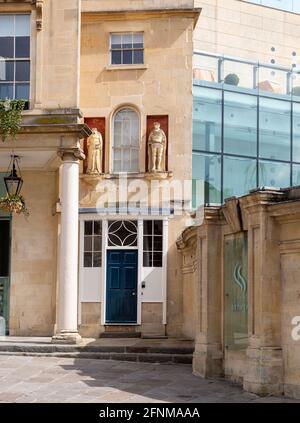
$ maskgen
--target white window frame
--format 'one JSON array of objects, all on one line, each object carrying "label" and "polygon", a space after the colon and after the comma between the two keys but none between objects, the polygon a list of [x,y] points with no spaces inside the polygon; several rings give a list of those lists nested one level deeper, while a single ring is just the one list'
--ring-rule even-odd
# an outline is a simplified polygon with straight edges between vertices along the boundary
[{"label": "white window frame", "polygon": [[[5,58],[0,58],[0,63],[5,66],[6,62],[12,62],[14,69],[14,79],[11,81],[0,81],[4,85],[13,85],[13,94],[11,99],[16,99],[16,85],[21,84],[28,85],[29,94],[26,100],[28,103],[30,102],[32,70],[31,69],[31,47],[32,49],[31,43],[32,39],[31,28],[31,13],[27,12],[22,13],[1,13],[1,16],[14,16],[14,33],[12,36],[14,39],[14,52],[15,54],[16,40],[16,16],[29,16],[29,33],[28,37],[29,37],[30,48],[29,57],[17,57],[9,58],[3,59]],[[21,81],[16,81],[16,66],[17,62],[25,62],[29,62],[29,81],[25,80]]]},{"label": "white window frame", "polygon": [[[140,31],[130,31],[126,32],[113,32],[109,34],[109,56],[110,54],[109,62],[110,66],[135,66],[144,65],[145,61],[145,49],[144,36],[144,32]],[[112,47],[112,36],[115,36],[113,35],[122,36],[120,37],[125,36],[132,35],[130,36],[137,35],[141,35],[143,40],[143,48],[130,48],[132,49],[126,48],[122,48],[118,49],[121,53],[121,63],[116,64],[112,63],[112,52],[118,50],[113,50]],[[143,62],[141,63],[131,63],[127,64],[122,63],[122,53],[125,49],[126,50],[133,52],[142,50],[143,52]]]},{"label": "white window frame", "polygon": [[[139,112],[134,108],[129,106],[125,106],[120,108],[115,111],[112,117],[111,130],[112,135],[111,152],[111,172],[114,174],[134,174],[140,172],[140,162],[139,158],[140,146],[140,133],[141,121]],[[129,110],[135,113],[138,119],[138,126],[137,130],[138,138],[138,145],[135,147],[131,146],[127,146],[115,147],[115,119],[118,114],[119,113],[126,110]],[[130,167],[131,169],[132,157],[132,151],[135,150],[137,151],[137,168],[133,170],[132,169],[128,170],[123,169],[119,171],[115,170],[115,150],[118,149],[121,151],[121,158],[123,150],[129,150],[129,159]],[[122,164],[122,158],[121,161]]]}]

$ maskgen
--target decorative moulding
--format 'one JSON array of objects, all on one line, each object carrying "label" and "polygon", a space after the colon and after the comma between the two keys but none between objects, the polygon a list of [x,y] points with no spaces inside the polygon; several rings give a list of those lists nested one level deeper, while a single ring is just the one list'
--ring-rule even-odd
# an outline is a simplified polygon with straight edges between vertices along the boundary
[{"label": "decorative moulding", "polygon": [[43,14],[43,6],[44,0],[33,0],[33,2],[31,3],[35,4],[36,10],[36,28],[38,31],[42,30]]}]

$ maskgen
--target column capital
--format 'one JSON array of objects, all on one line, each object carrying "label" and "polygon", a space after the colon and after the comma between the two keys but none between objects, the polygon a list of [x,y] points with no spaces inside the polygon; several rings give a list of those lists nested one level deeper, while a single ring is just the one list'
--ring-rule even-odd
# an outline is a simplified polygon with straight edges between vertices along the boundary
[{"label": "column capital", "polygon": [[64,147],[58,149],[58,156],[64,161],[72,161],[76,162],[80,160],[84,160],[85,159],[85,155],[83,151],[80,147],[74,147],[64,148]]}]

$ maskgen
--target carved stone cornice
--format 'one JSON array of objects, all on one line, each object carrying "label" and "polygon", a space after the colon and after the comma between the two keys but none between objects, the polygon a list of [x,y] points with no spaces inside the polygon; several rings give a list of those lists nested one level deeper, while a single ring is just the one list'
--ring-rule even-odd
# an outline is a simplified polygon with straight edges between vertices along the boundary
[{"label": "carved stone cornice", "polygon": [[236,233],[244,230],[243,220],[241,211],[240,206],[239,199],[235,197],[231,197],[233,198],[226,199],[222,210],[225,217],[226,221],[230,228],[233,233]]},{"label": "carved stone cornice", "polygon": [[64,161],[75,161],[84,160],[85,158],[84,152],[82,150],[79,146],[78,147],[68,148],[62,147],[58,149],[58,156]]}]

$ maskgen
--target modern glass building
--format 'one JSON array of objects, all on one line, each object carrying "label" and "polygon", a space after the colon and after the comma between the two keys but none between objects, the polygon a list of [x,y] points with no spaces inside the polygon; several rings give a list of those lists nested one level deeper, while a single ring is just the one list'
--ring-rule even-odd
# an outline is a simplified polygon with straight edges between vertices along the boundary
[{"label": "modern glass building", "polygon": [[220,204],[228,197],[244,195],[252,189],[261,186],[282,188],[294,185],[300,185],[300,79],[297,69],[287,69],[219,56],[206,53],[197,53],[195,57],[194,76],[193,145],[193,161],[194,207],[206,204]]}]

